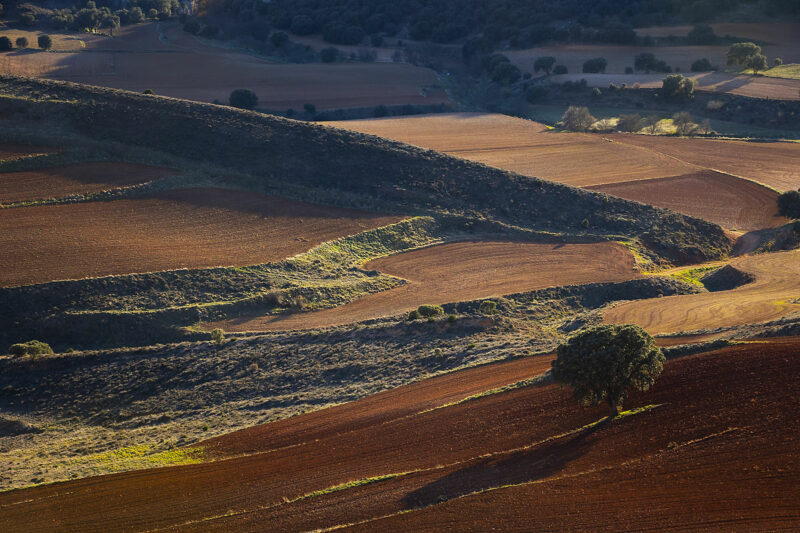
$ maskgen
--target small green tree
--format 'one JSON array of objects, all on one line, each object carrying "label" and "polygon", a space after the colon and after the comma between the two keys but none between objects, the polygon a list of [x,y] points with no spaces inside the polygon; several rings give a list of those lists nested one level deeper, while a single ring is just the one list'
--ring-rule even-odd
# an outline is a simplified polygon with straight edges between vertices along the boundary
[{"label": "small green tree", "polygon": [[24,343],[20,343],[14,344],[9,347],[9,353],[15,356],[20,356],[29,355],[32,357],[39,355],[48,355],[54,353],[49,344],[36,340],[31,340]]},{"label": "small green tree", "polygon": [[715,70],[714,69],[709,59],[705,58],[702,58],[695,61],[691,64],[690,70],[693,72],[703,72]]},{"label": "small green tree", "polygon": [[607,65],[607,59],[600,57],[588,60],[583,63],[582,70],[583,73],[600,73],[605,72]]},{"label": "small green tree", "polygon": [[534,63],[534,71],[538,73],[539,71],[543,71],[549,76],[554,66],[556,61],[555,57],[549,56],[544,56],[536,59]]},{"label": "small green tree", "polygon": [[145,21],[145,15],[143,11],[140,7],[136,6],[130,9],[129,16],[129,21],[132,23],[139,23]]},{"label": "small green tree", "polygon": [[17,47],[18,48],[27,48],[29,44],[28,38],[24,37],[20,37],[16,39],[15,43]]},{"label": "small green tree", "polygon": [[619,131],[630,132],[635,132],[639,131],[642,127],[642,118],[639,114],[633,113],[635,114],[624,114],[620,116],[617,124],[617,128]]},{"label": "small green tree", "polygon": [[552,374],[555,380],[573,388],[574,396],[583,404],[596,405],[603,401],[608,403],[611,416],[617,416],[629,389],[647,390],[661,373],[665,359],[660,349],[656,347],[653,337],[637,325],[601,325],[577,334],[557,348],[557,357],[552,364]]},{"label": "small green tree", "polygon": [[773,59],[773,66],[778,67],[778,66],[782,66],[784,63],[784,62],[781,58],[777,57]]},{"label": "small green tree", "polygon": [[683,111],[672,116],[673,122],[676,128],[676,134],[684,136],[693,133],[698,127],[693,117],[689,112]]},{"label": "small green tree", "polygon": [[224,333],[222,329],[217,328],[217,329],[212,330],[210,335],[213,342],[218,346],[222,345],[225,339]]},{"label": "small green tree", "polygon": [[728,65],[740,65],[745,66],[749,58],[756,55],[760,55],[762,52],[761,47],[751,42],[739,42],[741,43],[736,43],[730,46],[727,55],[727,61]]},{"label": "small green tree", "polygon": [[258,97],[252,90],[246,89],[237,89],[232,91],[229,97],[229,104],[233,107],[244,109],[254,109],[258,103]]},{"label": "small green tree", "polygon": [[0,36],[0,52],[5,51],[9,51],[13,50],[13,44],[11,40],[11,39],[6,36]]},{"label": "small green tree", "polygon": [[425,317],[431,317],[445,314],[442,307],[437,305],[424,304],[419,306],[417,310],[420,316]]},{"label": "small green tree", "polygon": [[52,47],[52,41],[51,36],[44,34],[38,36],[37,43],[40,49],[45,50],[50,50]]},{"label": "small green tree", "polygon": [[756,75],[759,71],[763,71],[768,68],[768,64],[766,56],[762,54],[755,54],[755,55],[748,57],[745,63],[746,67],[753,70],[753,74]]},{"label": "small green tree", "polygon": [[793,219],[800,219],[800,191],[791,190],[783,193],[778,196],[777,202],[779,210],[779,214],[782,216]]},{"label": "small green tree", "polygon": [[693,96],[696,85],[696,81],[691,78],[687,78],[679,74],[674,74],[666,77],[662,82],[662,96],[668,100],[678,100],[691,98]]},{"label": "small green tree", "polygon": [[646,129],[649,133],[653,135],[657,133],[659,124],[661,119],[658,115],[649,115],[643,119],[644,125]]},{"label": "small green tree", "polygon": [[596,118],[590,114],[587,107],[577,106],[569,106],[562,117],[562,124],[565,129],[571,131],[587,131],[596,120]]}]

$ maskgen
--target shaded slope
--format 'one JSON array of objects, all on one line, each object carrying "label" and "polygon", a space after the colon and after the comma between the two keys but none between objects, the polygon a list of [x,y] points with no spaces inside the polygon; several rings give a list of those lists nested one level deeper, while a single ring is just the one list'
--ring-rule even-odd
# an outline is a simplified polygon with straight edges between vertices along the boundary
[{"label": "shaded slope", "polygon": [[[632,395],[627,407],[658,406],[614,423],[581,430],[602,416],[603,408],[582,409],[557,385],[540,384],[491,395],[447,407],[413,413],[413,387],[425,386],[423,403],[433,400],[429,381],[409,386],[403,394],[387,393],[381,398],[393,415],[382,417],[365,410],[365,419],[345,406],[264,427],[237,433],[209,442],[212,450],[229,453],[266,451],[206,464],[122,474],[0,494],[0,526],[27,531],[50,531],[62,529],[135,531],[171,527],[176,530],[262,531],[265,524],[278,531],[307,530],[367,520],[363,530],[443,529],[473,527],[479,530],[547,527],[554,530],[599,529],[636,530],[657,525],[691,528],[713,525],[758,529],[796,528],[800,522],[795,481],[798,474],[799,401],[794,391],[800,382],[797,338],[742,345],[669,362],[652,392]],[[433,381],[452,393],[464,387],[446,375]],[[468,380],[497,371],[502,365],[491,365],[462,375]],[[323,491],[343,483],[378,477],[385,479],[332,491]],[[472,495],[477,492],[517,484],[513,487]],[[314,425],[329,428],[328,432],[314,432]],[[338,415],[353,421],[337,425]]]},{"label": "shaded slope", "polygon": [[393,209],[481,214],[492,219],[535,229],[573,233],[585,231],[581,223],[587,217],[593,234],[640,236],[660,254],[676,261],[692,261],[720,257],[731,249],[719,226],[650,207],[494,169],[466,161],[369,136],[234,109],[58,82],[0,77],[0,93],[6,94],[0,112],[54,117],[94,137],[148,147],[252,174],[250,178],[235,178],[238,184],[261,190],[269,186],[298,194],[298,188],[325,190],[344,203],[367,203]]}]

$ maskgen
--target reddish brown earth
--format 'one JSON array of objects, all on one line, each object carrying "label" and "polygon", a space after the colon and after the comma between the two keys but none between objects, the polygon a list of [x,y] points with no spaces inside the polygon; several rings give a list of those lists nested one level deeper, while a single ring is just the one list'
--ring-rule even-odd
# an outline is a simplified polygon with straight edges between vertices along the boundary
[{"label": "reddish brown earth", "polygon": [[121,187],[143,183],[176,174],[176,170],[138,164],[111,162],[90,162],[36,170],[0,173],[0,203],[11,203],[102,191],[117,187]]},{"label": "reddish brown earth", "polygon": [[0,248],[5,251],[0,257],[0,286],[13,286],[58,280],[173,269],[257,264],[287,258],[323,242],[396,222],[399,217],[322,206],[245,192],[209,188],[171,191],[148,197],[112,201],[24,207],[0,210]]},{"label": "reddish brown earth", "polygon": [[713,222],[723,227],[736,230],[749,231],[782,226],[790,221],[778,215],[777,200],[778,192],[757,183],[714,171],[707,170],[686,175],[646,180],[641,180],[588,187],[590,189],[664,208]]},{"label": "reddish brown earth", "polygon": [[[486,387],[534,374],[546,366],[546,359],[533,358],[527,370],[521,360],[486,366],[417,383],[358,402],[235,433],[206,442],[217,462],[109,475],[0,494],[0,529],[14,531],[263,531],[300,531],[349,524],[366,531],[461,530],[640,531],[644,530],[791,531],[800,527],[800,449],[795,445],[800,434],[800,399],[795,392],[800,383],[800,338],[786,338],[749,343],[671,361],[651,392],[632,394],[625,407],[657,406],[643,412],[588,429],[582,427],[603,418],[604,408],[579,408],[567,391],[554,384],[531,386],[429,411],[430,407],[467,392],[464,384],[482,379]],[[342,483],[392,474],[396,477],[294,500]],[[485,376],[504,371],[505,377],[492,382]]]},{"label": "reddish brown earth", "polygon": [[7,143],[0,143],[0,160],[13,159],[34,155],[50,153],[54,152],[55,149],[44,147],[40,147]]},{"label": "reddish brown earth", "polygon": [[541,244],[518,242],[467,241],[434,246],[381,258],[367,263],[364,267],[407,279],[408,284],[386,291],[365,296],[351,303],[332,309],[306,313],[242,317],[206,324],[205,328],[221,328],[227,331],[245,331],[307,329],[344,324],[407,312],[423,304],[439,304],[476,299],[555,286],[611,281],[621,281],[637,277],[633,257],[627,249],[614,243],[570,244]]}]

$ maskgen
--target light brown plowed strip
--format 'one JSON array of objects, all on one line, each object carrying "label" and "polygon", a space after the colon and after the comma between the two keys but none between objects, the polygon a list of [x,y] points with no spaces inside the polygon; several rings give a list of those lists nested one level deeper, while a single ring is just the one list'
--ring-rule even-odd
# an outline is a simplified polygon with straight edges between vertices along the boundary
[{"label": "light brown plowed strip", "polygon": [[662,334],[756,323],[776,319],[800,311],[800,304],[791,302],[800,298],[800,250],[743,257],[732,260],[731,265],[756,277],[755,281],[732,290],[686,295],[671,296],[655,299],[626,302],[609,309],[604,315],[604,321],[612,323],[635,323],[643,327],[652,334]]},{"label": "light brown plowed strip", "polygon": [[440,304],[482,298],[555,286],[608,281],[621,281],[637,277],[633,258],[627,249],[614,243],[572,244],[540,244],[516,242],[478,242],[449,243],[390,256],[369,262],[364,267],[407,279],[410,283],[397,288],[367,296],[338,308],[308,313],[243,317],[207,324],[206,328],[219,327],[227,331],[250,331],[296,329],[306,329],[344,324],[407,312],[424,303]]},{"label": "light brown plowed strip", "polygon": [[0,286],[11,286],[59,280],[184,268],[251,265],[283,259],[307,250],[320,243],[396,222],[402,218],[322,206],[245,192],[209,188],[165,192],[151,197],[124,200],[0,209]]},{"label": "light brown plowed strip", "polygon": [[781,226],[790,221],[777,215],[777,193],[773,190],[754,182],[713,171],[707,170],[696,173],[672,177],[618,183],[587,187],[590,189],[660,207],[710,221],[730,229],[748,231]]},{"label": "light brown plowed strip", "polygon": [[90,162],[36,170],[0,173],[0,203],[13,203],[86,193],[98,192],[113,188],[138,184],[177,174],[175,170],[146,165],[112,162]]}]

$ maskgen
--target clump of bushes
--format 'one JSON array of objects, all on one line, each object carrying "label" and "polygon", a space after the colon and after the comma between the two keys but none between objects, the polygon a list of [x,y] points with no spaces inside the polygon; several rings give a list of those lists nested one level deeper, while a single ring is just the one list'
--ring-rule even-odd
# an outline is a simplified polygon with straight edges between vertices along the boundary
[{"label": "clump of bushes", "polygon": [[570,106],[565,112],[561,121],[564,129],[571,131],[587,131],[596,120],[596,118],[590,114],[588,108],[579,106]]},{"label": "clump of bushes", "polygon": [[433,317],[443,315],[444,311],[442,307],[437,305],[424,304],[419,306],[417,310],[419,314],[423,317]]},{"label": "clump of bushes", "polygon": [[222,329],[217,328],[212,331],[210,335],[212,341],[219,346],[222,345],[225,339],[224,333]]},{"label": "clump of bushes", "polygon": [[24,343],[20,343],[12,344],[9,348],[9,353],[14,356],[19,357],[27,355],[34,357],[40,355],[48,355],[54,353],[51,347],[47,343],[36,340],[31,340]]},{"label": "clump of bushes", "polygon": [[779,195],[777,202],[780,215],[793,219],[800,219],[800,190],[791,190]]},{"label": "clump of bushes", "polygon": [[600,73],[605,72],[607,65],[607,59],[600,57],[588,60],[583,63],[582,70],[583,73]]},{"label": "clump of bushes", "polygon": [[252,90],[246,89],[237,89],[232,91],[229,97],[229,104],[233,107],[252,110],[258,105],[258,97]]},{"label": "clump of bushes", "polygon": [[495,314],[497,310],[497,306],[496,302],[489,300],[485,300],[480,303],[479,309],[481,313],[486,314]]}]

